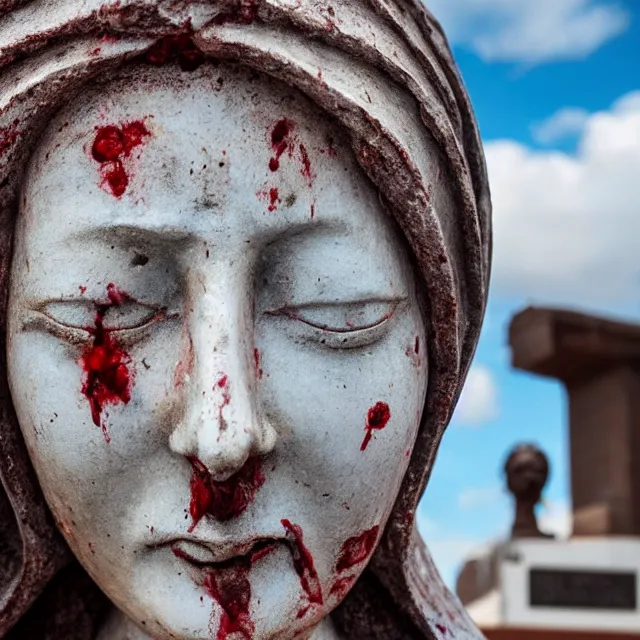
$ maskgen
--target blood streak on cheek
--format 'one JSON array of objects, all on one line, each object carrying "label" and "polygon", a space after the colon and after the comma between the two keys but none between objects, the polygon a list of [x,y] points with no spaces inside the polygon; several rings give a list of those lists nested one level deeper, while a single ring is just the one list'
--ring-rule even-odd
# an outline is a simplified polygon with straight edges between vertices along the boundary
[{"label": "blood streak on cheek", "polygon": [[336,564],[336,572],[341,573],[353,567],[366,561],[369,557],[377,541],[379,533],[379,525],[374,527],[348,539],[343,545]]},{"label": "blood streak on cheek", "polygon": [[[340,574],[368,560],[378,539],[380,526],[375,527],[349,539],[342,546],[336,565],[336,573]],[[340,600],[344,598],[357,579],[357,576],[343,576],[336,579],[333,583],[330,590],[330,594]]]},{"label": "blood streak on cheek", "polygon": [[193,531],[203,517],[210,516],[221,522],[229,521],[242,515],[254,500],[257,492],[265,482],[260,459],[255,457],[249,459],[242,469],[235,475],[224,481],[215,481],[210,474],[206,467],[198,458],[190,457],[188,459],[192,466],[192,475],[190,485],[191,495],[189,511],[193,521],[188,532]]},{"label": "blood streak on cheek", "polygon": [[300,584],[307,597],[308,604],[298,611],[297,618],[303,618],[314,605],[321,605],[325,602],[322,593],[322,586],[315,567],[311,553],[304,544],[302,530],[300,526],[292,523],[286,519],[280,521],[282,525],[287,533],[287,538],[291,546],[291,553],[293,557],[293,565],[300,580]]},{"label": "blood streak on cheek", "polygon": [[116,198],[120,198],[126,191],[129,184],[129,177],[125,169],[124,160],[129,157],[134,149],[143,144],[144,140],[151,135],[143,121],[134,121],[120,126],[110,125],[96,128],[96,134],[91,150],[93,159],[100,164],[100,170],[102,177],[101,188],[110,193]]},{"label": "blood streak on cheek", "polygon": [[383,430],[387,425],[391,416],[389,405],[383,402],[378,402],[375,406],[369,409],[367,416],[367,422],[365,426],[366,434],[361,446],[360,450],[365,451],[373,436],[373,432],[377,430]]},{"label": "blood streak on cheek", "polygon": [[106,441],[111,442],[103,412],[107,405],[127,404],[130,400],[133,381],[130,356],[116,344],[110,330],[104,328],[104,318],[109,308],[122,305],[130,297],[110,283],[107,290],[108,304],[97,305],[94,327],[86,328],[93,336],[93,343],[86,348],[80,360],[84,373],[82,391],[89,401],[93,423],[102,428]]}]

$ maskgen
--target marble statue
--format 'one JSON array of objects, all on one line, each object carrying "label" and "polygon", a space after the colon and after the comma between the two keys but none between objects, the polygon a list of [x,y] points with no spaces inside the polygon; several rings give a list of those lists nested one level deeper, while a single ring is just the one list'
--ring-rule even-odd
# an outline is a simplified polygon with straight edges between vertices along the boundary
[{"label": "marble statue", "polygon": [[57,640],[230,639],[481,639],[456,597],[446,590],[416,530],[415,511],[473,355],[486,304],[491,253],[490,200],[482,148],[471,107],[440,27],[419,0],[343,0],[332,5],[314,0],[0,0],[0,320],[3,326],[0,433],[0,637]]}]

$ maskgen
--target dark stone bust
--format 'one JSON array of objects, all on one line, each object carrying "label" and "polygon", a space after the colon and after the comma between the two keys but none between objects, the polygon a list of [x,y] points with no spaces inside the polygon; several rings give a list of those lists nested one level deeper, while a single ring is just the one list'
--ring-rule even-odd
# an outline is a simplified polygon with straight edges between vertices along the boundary
[{"label": "dark stone bust", "polygon": [[520,444],[509,455],[505,464],[505,471],[508,489],[515,499],[515,515],[512,530],[512,538],[553,537],[540,531],[535,514],[535,508],[541,500],[543,490],[548,480],[550,468],[547,456],[537,446],[530,444]]}]

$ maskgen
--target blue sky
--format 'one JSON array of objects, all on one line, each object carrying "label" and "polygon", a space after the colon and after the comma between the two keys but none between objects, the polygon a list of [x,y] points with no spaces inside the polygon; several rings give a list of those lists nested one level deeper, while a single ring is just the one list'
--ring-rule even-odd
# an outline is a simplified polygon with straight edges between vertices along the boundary
[{"label": "blue sky", "polygon": [[494,202],[495,246],[494,274],[487,318],[472,371],[459,407],[445,437],[428,490],[419,510],[419,526],[447,582],[453,586],[460,561],[475,547],[508,534],[512,506],[503,489],[502,464],[510,448],[521,441],[537,441],[551,458],[552,474],[541,516],[546,527],[562,534],[569,528],[569,502],[566,403],[561,385],[510,369],[506,330],[512,315],[529,304],[564,306],[640,321],[640,257],[636,250],[640,221],[640,4],[635,0],[427,0],[427,5],[445,26],[476,111],[486,149]]}]

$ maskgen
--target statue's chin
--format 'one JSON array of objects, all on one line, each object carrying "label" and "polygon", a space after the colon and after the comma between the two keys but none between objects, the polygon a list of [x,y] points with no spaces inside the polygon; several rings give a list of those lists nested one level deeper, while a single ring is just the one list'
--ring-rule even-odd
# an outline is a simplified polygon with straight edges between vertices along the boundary
[{"label": "statue's chin", "polygon": [[[154,637],[144,632],[140,627],[135,624],[119,610],[114,607],[107,620],[97,636],[96,640],[155,640]],[[332,618],[328,616],[315,628],[295,636],[295,640],[339,640],[341,637],[335,628]],[[281,635],[273,636],[273,640],[282,640]],[[271,638],[266,638],[263,640],[271,640]],[[211,635],[210,629],[208,634]]]}]

